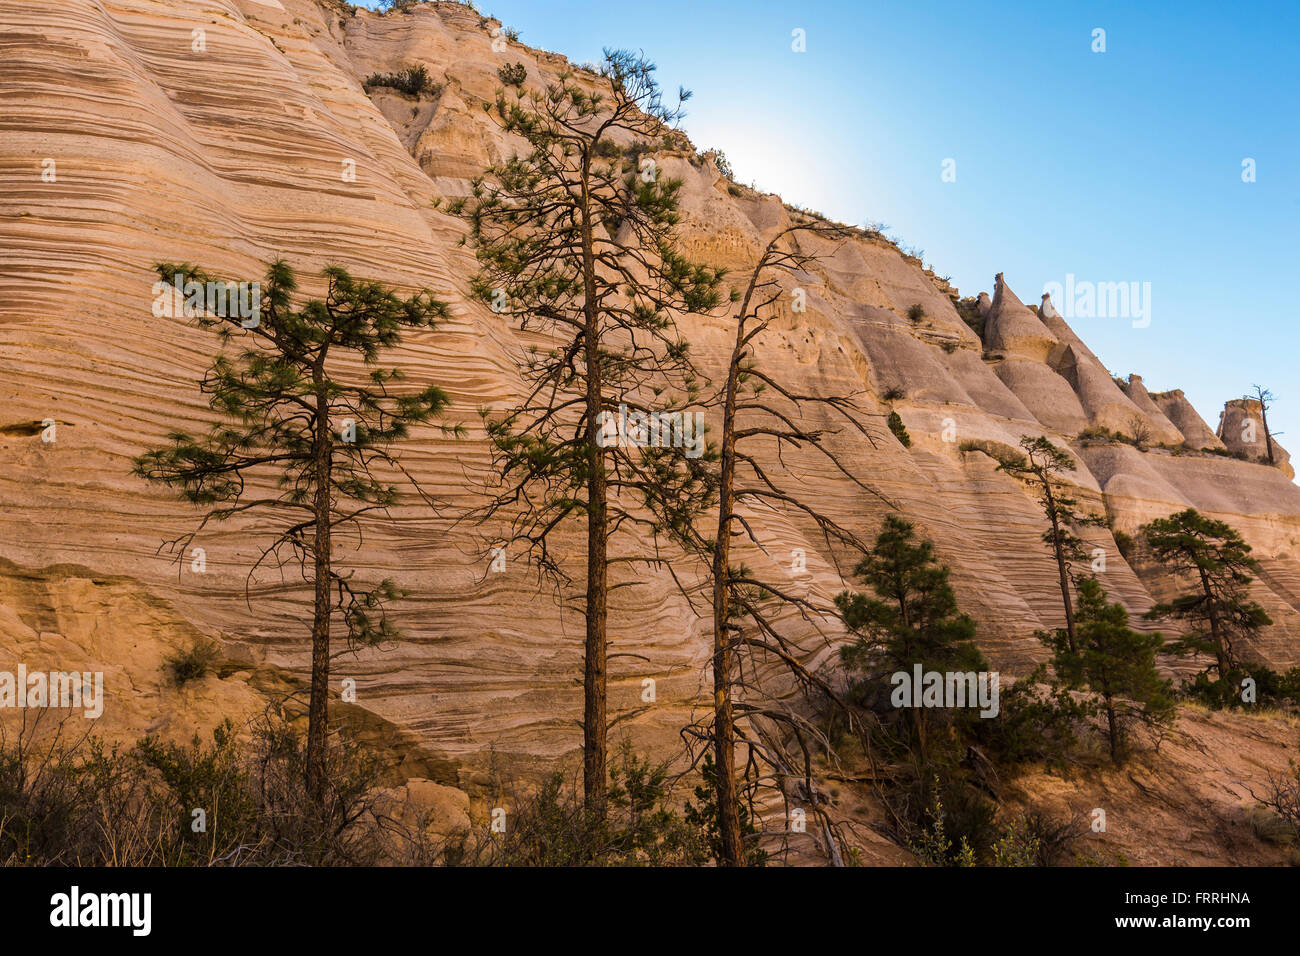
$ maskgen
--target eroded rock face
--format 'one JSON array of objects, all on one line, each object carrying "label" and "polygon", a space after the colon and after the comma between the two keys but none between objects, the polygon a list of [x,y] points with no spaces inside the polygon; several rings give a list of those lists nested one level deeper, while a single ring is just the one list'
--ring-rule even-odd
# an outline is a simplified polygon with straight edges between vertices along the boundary
[{"label": "eroded rock face", "polygon": [[468,795],[463,790],[438,784],[422,778],[409,778],[403,786],[383,789],[378,795],[376,812],[392,815],[411,827],[423,827],[431,838],[439,839],[465,833],[471,829],[470,802]]},{"label": "eroded rock face", "polygon": [[1049,354],[1060,344],[1059,340],[1030,309],[1025,306],[1008,287],[1000,272],[995,278],[995,289],[985,328],[985,343],[990,349],[1037,362],[1046,362]]},{"label": "eroded rock face", "polygon": [[[268,529],[247,516],[204,529],[205,572],[174,564],[159,545],[197,527],[198,512],[129,475],[130,459],[177,430],[199,431],[211,417],[196,385],[216,348],[215,337],[150,311],[156,261],[190,261],[229,278],[256,278],[275,255],[297,266],[306,292],[321,292],[312,274],[331,263],[410,292],[426,287],[452,305],[445,328],[412,336],[397,359],[410,381],[444,386],[466,439],[419,429],[402,450],[405,465],[452,515],[482,501],[467,477],[488,462],[477,409],[506,407],[522,389],[512,359],[523,343],[504,321],[466,296],[475,260],[459,242],[465,229],[438,204],[469,189],[469,177],[515,147],[486,120],[482,104],[496,96],[498,66],[521,61],[532,85],[554,75],[563,59],[510,42],[494,51],[488,23],[453,3],[380,17],[309,0],[214,0],[200,5],[147,0],[9,0],[0,9],[0,77],[6,90],[0,146],[0,554],[0,657],[97,662],[112,673],[122,733],[134,734],[158,721],[190,727],[219,712],[250,712],[263,701],[239,676],[217,679],[188,704],[162,684],[155,667],[183,631],[211,635],[252,675],[273,670],[301,680],[308,668],[307,590],[293,576],[245,580]],[[824,258],[784,287],[805,289],[808,311],[793,312],[786,297],[758,352],[800,390],[865,394],[878,442],[837,436],[846,465],[897,505],[936,546],[995,666],[1020,674],[1044,654],[1033,631],[1063,624],[1054,564],[1043,549],[1038,504],[972,443],[1014,447],[1023,435],[1046,435],[1078,454],[1078,496],[1129,533],[1148,520],[1192,506],[1239,527],[1266,567],[1256,595],[1277,622],[1256,651],[1277,668],[1300,661],[1300,492],[1278,467],[1078,440],[1093,425],[1125,433],[1138,415],[1158,440],[1214,448],[1203,422],[1178,391],[1149,397],[1131,382],[1126,395],[1053,309],[1035,316],[1002,281],[979,304],[987,324],[982,344],[932,277],[891,245],[865,234],[839,245],[807,240]],[[483,786],[490,755],[534,768],[571,755],[580,743],[582,622],[521,563],[484,574],[493,528],[450,524],[409,493],[386,521],[369,522],[360,550],[342,555],[362,581],[390,577],[411,593],[398,612],[406,641],[339,659],[333,674],[357,680],[359,708],[423,746],[443,785]],[[641,748],[674,752],[680,727],[707,701],[709,630],[666,569],[649,569],[612,594],[610,711]],[[743,271],[790,215],[779,199],[730,186],[711,163],[686,152],[664,157],[670,174],[683,178],[683,247],[709,263]],[[844,588],[846,564],[798,514],[763,510],[750,520],[767,547],[742,559],[822,601]],[[818,458],[794,459],[801,489],[844,525],[870,538],[888,510]],[[1152,580],[1127,565],[1106,529],[1089,529],[1089,545],[1107,551],[1103,584],[1137,616],[1153,604]],[[361,86],[364,78],[424,62],[444,89],[420,101]],[[682,320],[700,363],[716,371],[731,342],[723,315]],[[904,450],[882,424],[886,395],[914,441]],[[556,542],[576,574],[585,533],[576,527]],[[83,583],[102,577],[166,611],[126,612],[136,598]],[[805,629],[811,662],[833,666],[836,652]],[[57,421],[57,440],[47,443],[32,423]],[[646,677],[657,682],[653,707],[641,699]],[[807,570],[791,571],[793,551],[806,553]],[[648,541],[625,540],[624,552],[649,549]],[[194,52],[194,30],[204,31],[205,53]]]},{"label": "eroded rock face", "polygon": [[[79,706],[50,708],[37,729],[40,734],[52,733],[61,721],[65,738],[93,732],[111,739],[134,741],[149,733],[176,742],[187,742],[196,732],[205,737],[227,717],[241,725],[264,709],[265,697],[250,683],[251,673],[232,661],[180,686],[169,663],[206,638],[202,630],[129,578],[100,574],[79,565],[52,565],[34,571],[0,559],[0,670],[13,675],[20,664],[30,673],[70,672],[92,676]],[[24,712],[16,708],[0,710],[0,726],[12,734],[23,724]],[[33,721],[42,710],[26,709],[26,720]]]},{"label": "eroded rock face", "polygon": [[1217,437],[1228,451],[1246,455],[1251,460],[1268,461],[1271,451],[1272,463],[1291,478],[1296,475],[1290,464],[1290,455],[1276,440],[1266,433],[1263,408],[1257,399],[1243,398],[1227,401],[1220,415]]},{"label": "eroded rock face", "polygon": [[1188,447],[1195,449],[1223,449],[1223,444],[1205,422],[1186,398],[1181,388],[1165,392],[1150,394],[1151,399],[1156,405],[1183,435]]},{"label": "eroded rock face", "polygon": [[1138,404],[1134,394],[1120,388],[1105,366],[1059,315],[1046,318],[1045,323],[1062,343],[1048,358],[1049,364],[1068,381],[1075,392],[1088,418],[1089,426],[1143,440],[1143,444],[1182,444],[1183,436],[1154,406],[1146,407]]},{"label": "eroded rock face", "polygon": [[1159,442],[1172,441],[1180,443],[1188,441],[1187,437],[1169,419],[1151,397],[1145,387],[1141,376],[1130,373],[1124,392],[1146,421],[1154,424],[1158,430],[1158,434],[1163,437],[1152,439]]}]

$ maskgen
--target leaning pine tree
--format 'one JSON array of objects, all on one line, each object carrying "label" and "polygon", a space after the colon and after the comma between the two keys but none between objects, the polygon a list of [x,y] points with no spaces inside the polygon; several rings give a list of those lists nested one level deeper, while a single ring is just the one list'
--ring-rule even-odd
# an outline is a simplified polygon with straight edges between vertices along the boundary
[{"label": "leaning pine tree", "polygon": [[1070,455],[1044,437],[1024,436],[1019,443],[1026,455],[1001,461],[1000,468],[1032,487],[1050,526],[1041,537],[1051,550],[1056,562],[1065,616],[1068,647],[1073,652],[1076,648],[1076,623],[1071,591],[1073,562],[1084,559],[1083,541],[1074,533],[1077,528],[1104,525],[1104,519],[1081,512],[1077,500],[1071,495],[1062,475],[1075,470],[1076,464]]},{"label": "leaning pine tree", "polygon": [[[603,815],[606,790],[608,604],[611,537],[620,529],[675,534],[697,514],[709,495],[700,447],[683,450],[681,438],[703,442],[682,416],[698,391],[685,343],[678,335],[672,315],[710,311],[719,304],[721,272],[691,263],[678,250],[675,234],[680,181],[662,176],[652,154],[671,135],[682,108],[664,106],[652,63],[625,51],[607,52],[597,78],[566,72],[540,91],[519,85],[500,90],[493,108],[505,131],[523,140],[526,151],[490,168],[450,210],[465,217],[480,265],[472,291],[534,344],[520,362],[526,389],[518,405],[497,414],[484,413],[487,432],[494,450],[493,495],[480,517],[510,515],[509,543],[522,544],[543,574],[567,583],[552,537],[573,519],[586,520],[584,677],[584,804],[597,817]],[[653,412],[662,428],[647,442],[629,440],[620,424],[632,417],[644,423]]]},{"label": "leaning pine tree", "polygon": [[[217,331],[222,348],[200,386],[221,418],[205,436],[172,433],[169,446],[142,454],[133,462],[136,475],[176,488],[185,500],[210,508],[195,531],[171,544],[181,552],[208,523],[255,511],[276,517],[276,534],[249,571],[249,581],[263,563],[296,564],[313,590],[311,678],[305,783],[318,804],[327,798],[326,764],[331,626],[335,619],[344,627],[349,646],[382,643],[399,635],[386,613],[386,603],[402,594],[390,579],[364,589],[337,566],[334,534],[339,527],[360,529],[361,518],[396,504],[399,491],[378,472],[411,477],[396,459],[394,447],[416,425],[436,419],[448,405],[447,395],[435,385],[392,391],[402,378],[400,370],[374,367],[384,353],[401,345],[403,331],[429,329],[446,315],[446,305],[424,292],[404,299],[378,283],[354,279],[341,268],[326,268],[327,294],[294,309],[295,276],[288,265],[278,260],[270,266],[261,290],[260,313],[254,323],[230,310],[197,313],[199,326]],[[190,265],[161,264],[156,269],[165,283],[180,275],[203,285],[215,281]]]}]

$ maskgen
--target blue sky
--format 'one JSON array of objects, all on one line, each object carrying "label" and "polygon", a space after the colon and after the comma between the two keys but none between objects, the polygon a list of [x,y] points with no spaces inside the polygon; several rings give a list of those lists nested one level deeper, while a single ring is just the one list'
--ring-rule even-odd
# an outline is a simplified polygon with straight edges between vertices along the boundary
[{"label": "blue sky", "polygon": [[[599,60],[603,46],[641,49],[657,63],[664,88],[694,90],[684,127],[698,147],[723,149],[738,178],[847,223],[881,222],[968,295],[990,289],[997,271],[1031,305],[1049,282],[1150,282],[1150,325],[1135,329],[1130,318],[1066,318],[1114,373],[1138,372],[1152,391],[1182,387],[1213,429],[1223,402],[1259,382],[1278,395],[1269,423],[1300,451],[1300,342],[1294,306],[1300,249],[1300,3],[937,2],[713,0],[612,3],[607,0],[483,0],[480,10],[519,30],[523,42],[582,60]],[[1243,160],[1255,160],[1255,182],[1243,182]],[[806,35],[806,53],[791,50],[796,28]],[[1097,28],[1105,30],[1105,52],[1092,51]],[[941,179],[946,159],[954,160],[955,182]]]}]

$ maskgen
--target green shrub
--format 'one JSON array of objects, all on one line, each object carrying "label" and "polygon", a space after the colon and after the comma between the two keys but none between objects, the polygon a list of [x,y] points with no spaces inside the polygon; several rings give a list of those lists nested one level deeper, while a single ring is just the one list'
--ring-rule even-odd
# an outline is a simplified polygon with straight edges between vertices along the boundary
[{"label": "green shrub", "polygon": [[1002,767],[1014,767],[1028,763],[1043,763],[1049,766],[1065,766],[1078,741],[1076,729],[1090,716],[1090,708],[1058,683],[1048,682],[1046,665],[1040,665],[1032,673],[1000,688],[1000,709],[996,718],[974,723],[975,740],[992,761]]},{"label": "green shrub", "polygon": [[[1230,671],[1220,680],[1211,680],[1208,673],[1202,672],[1179,687],[1179,695],[1214,709],[1247,708],[1257,706],[1280,706],[1287,703],[1300,704],[1300,666],[1293,667],[1283,675],[1263,665],[1252,665],[1245,669]],[[1255,681],[1255,701],[1249,704],[1243,700],[1243,682],[1247,677]]]},{"label": "green shrub", "polygon": [[366,80],[364,85],[368,87],[381,87],[390,88],[409,96],[436,95],[441,92],[442,84],[435,83],[427,68],[421,63],[407,68],[397,73],[383,74],[379,73],[371,74]]},{"label": "green shrub", "polygon": [[1089,426],[1079,433],[1077,437],[1079,441],[1095,441],[1106,442],[1116,440],[1110,430],[1102,426]]},{"label": "green shrub", "polygon": [[1132,536],[1121,530],[1114,530],[1113,535],[1114,539],[1121,556],[1128,560],[1134,551],[1135,542]]},{"label": "green shrub", "polygon": [[522,88],[527,76],[527,70],[524,64],[517,62],[499,67],[497,73],[500,80],[505,86]]},{"label": "green shrub", "polygon": [[976,865],[974,850],[965,835],[960,837],[960,842],[955,846],[945,830],[945,811],[937,795],[929,812],[929,820],[918,828],[908,846],[923,866],[934,867],[956,866],[961,867],[972,867]]},{"label": "green shrub", "polygon": [[1000,827],[996,821],[994,803],[956,774],[946,770],[932,774],[927,787],[914,789],[909,798],[924,794],[924,812],[911,818],[905,843],[923,865],[969,867],[984,865],[1022,867],[1049,867],[1068,862],[1073,855],[1074,844],[1089,831],[1082,815],[1064,819],[1037,809],[1019,811]]},{"label": "green shrub", "polygon": [[901,387],[893,386],[886,390],[882,396],[883,400],[890,402],[905,399],[905,392]]},{"label": "green shrub", "polygon": [[143,766],[157,770],[163,788],[157,792],[163,817],[171,819],[176,839],[175,848],[185,863],[206,863],[225,848],[258,828],[258,807],[248,770],[241,763],[232,721],[226,720],[214,730],[212,746],[205,746],[196,732],[189,746],[172,745],[149,735],[140,741],[135,752]]},{"label": "green shrub", "polygon": [[372,865],[382,862],[432,862],[424,830],[375,813],[371,795],[380,783],[383,767],[353,738],[332,734],[326,756],[328,789],[322,802],[312,799],[305,787],[305,743],[300,733],[280,714],[266,714],[251,726],[251,742],[240,743],[229,720],[214,730],[210,744],[196,736],[184,747],[147,736],[130,750],[108,749],[97,738],[78,738],[74,744],[55,732],[52,745],[38,746],[33,725],[12,741],[0,735],[0,864],[106,866],[269,865]]},{"label": "green shrub", "polygon": [[[995,865],[1032,866],[1050,867],[1067,864],[1075,854],[1073,846],[1090,832],[1090,826],[1083,814],[1077,812],[1069,818],[1061,817],[1036,809],[1031,809],[1017,814],[994,848]],[[996,862],[1000,854],[1004,862]]]},{"label": "green shrub", "polygon": [[897,412],[891,411],[887,420],[890,430],[904,447],[911,447],[911,440],[902,420]]},{"label": "green shrub", "polygon": [[914,325],[919,323],[926,315],[924,308],[921,304],[917,303],[909,307],[907,314],[909,321]]},{"label": "green shrub", "polygon": [[209,674],[220,655],[219,643],[203,637],[197,637],[191,643],[189,648],[167,658],[167,664],[177,685],[183,686],[191,681],[201,679]]},{"label": "green shrub", "polygon": [[496,801],[513,805],[505,832],[466,844],[463,862],[487,866],[702,865],[712,858],[709,840],[698,815],[687,820],[671,807],[666,769],[637,756],[626,740],[610,764],[606,817],[598,819],[585,810],[579,788],[560,773],[552,774],[537,791],[527,795],[499,794]]},{"label": "green shrub", "polygon": [[[74,746],[56,733],[54,743],[45,748],[35,747],[35,728],[24,728],[15,741],[0,735],[0,865],[67,866],[98,866],[114,863],[126,865],[160,861],[136,850],[154,843],[159,829],[143,797],[147,796],[140,775],[118,748],[109,749],[97,738],[88,738]],[[123,847],[118,854],[106,853],[109,833]]]},{"label": "green shrub", "polygon": [[713,154],[714,163],[719,172],[729,181],[734,180],[734,173],[728,159],[722,150],[711,150]]},{"label": "green shrub", "polygon": [[[927,778],[921,778],[909,789],[891,796],[905,831],[904,842],[925,867],[974,867],[992,846],[996,835],[994,805],[949,768],[944,768]],[[911,808],[925,808],[917,812]]]},{"label": "green shrub", "polygon": [[966,325],[983,341],[985,323],[985,319],[979,312],[977,299],[973,297],[959,298],[953,297],[952,301],[959,316]]},{"label": "green shrub", "polygon": [[1220,448],[1204,447],[1199,451],[1220,457],[1226,457],[1244,461],[1249,461],[1249,456],[1243,451],[1231,451],[1225,448]]},{"label": "green shrub", "polygon": [[1111,430],[1103,426],[1091,426],[1081,431],[1077,437],[1080,441],[1104,443],[1123,443],[1145,450],[1150,438],[1150,432],[1149,427],[1135,419],[1131,426],[1135,433],[1131,435]]},{"label": "green shrub", "polygon": [[1002,867],[1028,867],[1039,866],[1042,852],[1040,839],[1030,826],[1026,816],[1022,814],[1013,819],[1005,828],[1002,835],[991,847],[992,865]]}]

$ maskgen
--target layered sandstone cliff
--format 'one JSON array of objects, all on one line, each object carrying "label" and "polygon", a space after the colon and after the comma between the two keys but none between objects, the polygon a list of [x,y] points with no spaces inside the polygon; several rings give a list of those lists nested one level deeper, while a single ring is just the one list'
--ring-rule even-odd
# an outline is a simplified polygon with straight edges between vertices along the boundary
[{"label": "layered sandstone cliff", "polygon": [[[465,292],[475,265],[442,201],[466,192],[469,179],[511,148],[481,107],[499,88],[498,66],[521,61],[532,85],[557,72],[564,59],[491,35],[496,24],[455,3],[381,16],[315,0],[7,0],[0,8],[0,661],[39,653],[110,672],[105,723],[126,733],[198,723],[255,707],[259,682],[294,684],[307,670],[306,590],[292,577],[245,577],[267,534],[257,521],[237,519],[203,530],[204,573],[158,549],[196,526],[196,511],[129,475],[131,456],[210,419],[195,385],[214,353],[214,337],[150,310],[156,261],[192,262],[231,278],[256,278],[277,255],[297,266],[307,290],[327,263],[412,291],[427,287],[453,307],[445,328],[411,337],[399,360],[411,381],[443,385],[469,435],[459,441],[427,428],[403,448],[405,464],[446,506],[439,517],[411,496],[345,557],[365,580],[392,577],[411,594],[399,610],[406,641],[339,660],[334,673],[357,680],[359,711],[411,753],[411,775],[473,789],[493,756],[548,760],[571,754],[580,740],[582,623],[519,562],[487,575],[481,553],[493,530],[452,524],[447,517],[477,503],[471,474],[488,460],[476,410],[506,406],[519,391],[516,334]],[[1078,496],[1130,535],[1148,520],[1191,506],[1240,528],[1265,569],[1253,593],[1276,623],[1252,651],[1276,669],[1300,662],[1300,492],[1282,468],[1199,451],[1239,447],[1236,405],[1216,437],[1179,391],[1150,395],[1136,376],[1123,387],[1051,307],[1027,308],[998,276],[981,339],[960,317],[948,288],[890,243],[864,232],[845,244],[809,245],[825,257],[789,283],[807,290],[807,312],[785,312],[759,344],[764,358],[806,391],[865,392],[872,412],[898,411],[913,440],[906,449],[880,423],[875,444],[843,441],[847,464],[933,539],[996,667],[1020,673],[1044,655],[1033,631],[1062,624],[1055,568],[1041,544],[1041,515],[1033,499],[978,446],[1015,446],[1023,435],[1045,435],[1078,455]],[[661,569],[613,595],[611,711],[641,744],[669,751],[688,716],[707,703],[708,626]],[[708,159],[688,150],[662,157],[666,174],[684,179],[684,248],[704,262],[743,272],[790,214],[779,198],[731,185]],[[772,510],[751,516],[768,552],[748,555],[825,600],[845,586],[835,556],[797,516]],[[816,460],[794,462],[802,488],[845,525],[871,537],[888,508]],[[162,685],[160,659],[195,631],[221,640],[228,667],[184,694]],[[1169,582],[1125,562],[1108,530],[1089,540],[1107,553],[1103,584],[1137,616],[1166,594]],[[362,84],[367,75],[425,63],[443,88],[419,100]],[[729,321],[717,316],[682,323],[703,365],[716,368],[729,345]],[[1137,423],[1147,439],[1140,445],[1096,438],[1102,429],[1132,437]],[[833,648],[809,641],[813,662],[833,660]],[[796,548],[807,552],[806,573],[786,569]],[[643,678],[656,679],[655,703],[642,702]],[[573,530],[568,551],[577,569],[581,529]]]}]

